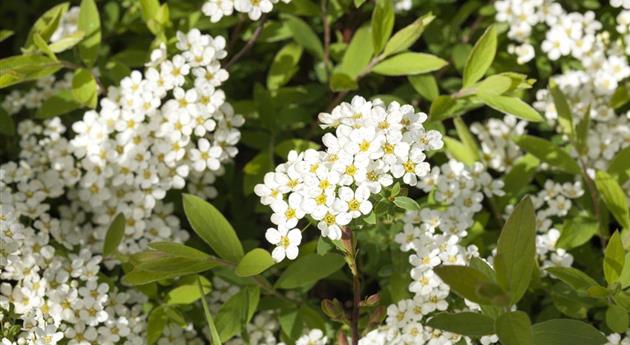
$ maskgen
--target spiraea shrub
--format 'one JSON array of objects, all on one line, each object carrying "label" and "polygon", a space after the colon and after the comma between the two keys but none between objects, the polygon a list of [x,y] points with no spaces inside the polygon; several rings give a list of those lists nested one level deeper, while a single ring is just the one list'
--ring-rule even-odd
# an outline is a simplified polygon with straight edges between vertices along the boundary
[{"label": "spiraea shrub", "polygon": [[626,0],[465,0],[86,0],[58,1],[1,1],[0,7],[0,345],[166,345],[170,344],[249,345],[629,345],[630,336],[630,2]]}]

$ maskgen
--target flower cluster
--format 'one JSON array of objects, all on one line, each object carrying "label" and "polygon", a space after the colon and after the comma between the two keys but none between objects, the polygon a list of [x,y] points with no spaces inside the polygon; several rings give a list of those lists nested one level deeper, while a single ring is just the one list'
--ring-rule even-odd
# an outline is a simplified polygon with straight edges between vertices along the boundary
[{"label": "flower cluster", "polygon": [[518,120],[515,116],[508,115],[501,119],[490,119],[484,124],[476,122],[471,125],[471,132],[475,134],[479,140],[483,162],[489,167],[497,171],[504,172],[509,170],[515,162],[517,158],[522,155],[522,150],[511,140],[516,136],[525,134],[526,121]]},{"label": "flower cluster", "polygon": [[[208,0],[203,4],[202,9],[203,13],[210,18],[213,23],[220,21],[223,17],[232,15],[234,11],[242,13],[246,13],[251,20],[257,20],[261,18],[262,14],[271,12],[274,4],[278,3],[278,0]],[[292,0],[281,0],[285,3],[288,3]]]},{"label": "flower cluster", "polygon": [[455,160],[451,160],[441,166],[432,168],[431,173],[420,180],[417,187],[434,196],[435,201],[426,208],[419,211],[408,211],[404,217],[405,224],[402,232],[394,238],[403,252],[410,252],[409,261],[412,267],[410,274],[413,280],[408,289],[414,294],[413,298],[400,301],[388,307],[386,325],[377,332],[362,339],[362,344],[451,344],[459,341],[461,336],[423,326],[421,321],[436,311],[446,311],[450,305],[447,300],[450,290],[433,271],[434,267],[442,264],[453,265],[465,265],[471,257],[479,257],[476,246],[463,247],[459,241],[467,236],[469,228],[473,227],[475,214],[481,210],[484,196],[489,197],[503,195],[502,182],[493,179],[480,162],[468,167]]},{"label": "flower cluster", "polygon": [[540,45],[543,52],[553,61],[565,56],[569,56],[579,60],[589,74],[593,76],[597,92],[601,94],[610,94],[616,89],[618,82],[630,75],[630,68],[624,55],[623,45],[626,44],[626,50],[630,49],[628,33],[628,16],[627,11],[622,11],[616,19],[620,22],[616,29],[625,37],[615,41],[610,41],[611,34],[605,31],[601,31],[602,25],[595,17],[594,13],[590,11],[583,14],[575,12],[567,13],[559,3],[548,0],[502,0],[494,3],[497,10],[496,20],[500,22],[506,22],[511,26],[507,36],[522,45],[510,48],[513,53],[517,54],[519,63],[525,63],[531,60],[535,55],[533,35],[540,23],[546,29],[545,38]]},{"label": "flower cluster", "polygon": [[[72,152],[80,159],[81,167],[85,172],[79,182],[78,198],[86,210],[92,212],[100,224],[107,225],[117,213],[123,212],[127,218],[126,240],[119,250],[124,253],[142,249],[148,240],[170,236],[170,231],[176,226],[167,218],[153,217],[153,210],[159,207],[167,191],[185,187],[187,178],[193,181],[210,181],[223,172],[222,165],[237,153],[236,144],[241,136],[238,127],[243,124],[243,117],[235,114],[231,105],[225,101],[225,94],[218,88],[227,78],[227,72],[221,68],[219,60],[226,56],[224,37],[213,38],[194,29],[186,34],[178,33],[177,48],[182,52],[167,60],[164,46],[151,53],[151,61],[144,75],[137,70],[122,80],[119,87],[109,89],[107,96],[101,100],[101,111],[88,111],[81,121],[74,122],[72,129],[77,133],[71,143]],[[106,226],[97,229],[99,240],[104,238]],[[205,197],[216,196],[215,189],[206,189]],[[144,235],[148,230],[151,239]]]},{"label": "flower cluster", "polygon": [[413,187],[431,170],[424,151],[438,149],[443,145],[440,132],[425,129],[422,124],[428,116],[423,113],[416,113],[412,106],[393,102],[387,107],[379,101],[370,102],[356,95],[350,103],[342,103],[330,113],[320,113],[319,118],[323,128],[335,128],[335,133],[326,133],[321,140],[327,149],[319,151],[311,149],[301,153],[290,151],[287,162],[279,165],[274,172],[266,173],[264,183],[256,186],[255,191],[264,205],[270,205],[273,211],[271,220],[278,228],[270,228],[266,234],[267,241],[277,246],[273,252],[274,260],[280,261],[287,257],[294,260],[298,253],[297,247],[301,239],[300,230],[296,229],[299,220],[307,216],[315,221],[323,236],[337,241],[342,235],[342,228],[356,218],[370,214],[372,207],[370,196],[393,184],[395,178]]},{"label": "flower cluster", "polygon": [[1,106],[9,115],[15,115],[24,110],[30,110],[32,111],[40,108],[45,100],[51,96],[62,90],[71,88],[73,75],[70,73],[66,73],[62,79],[58,80],[53,76],[51,76],[37,80],[34,87],[25,92],[18,90],[14,90],[4,97]]}]

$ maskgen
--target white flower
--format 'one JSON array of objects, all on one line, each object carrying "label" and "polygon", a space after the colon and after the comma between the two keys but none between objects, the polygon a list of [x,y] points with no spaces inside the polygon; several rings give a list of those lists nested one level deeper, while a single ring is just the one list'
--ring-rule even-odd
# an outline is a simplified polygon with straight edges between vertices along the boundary
[{"label": "white flower", "polygon": [[298,247],[302,238],[301,231],[298,229],[294,229],[288,230],[287,228],[279,226],[278,229],[270,228],[266,231],[265,238],[272,244],[276,245],[276,247],[272,252],[273,259],[277,262],[283,261],[285,257],[293,261],[298,255],[299,250]]}]

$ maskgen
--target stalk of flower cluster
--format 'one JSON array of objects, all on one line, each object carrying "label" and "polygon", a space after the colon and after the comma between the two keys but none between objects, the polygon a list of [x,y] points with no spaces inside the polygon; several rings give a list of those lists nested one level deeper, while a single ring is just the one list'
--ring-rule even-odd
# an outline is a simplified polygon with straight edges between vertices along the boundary
[{"label": "stalk of flower cluster", "polygon": [[358,253],[356,239],[353,232],[348,226],[343,229],[342,239],[345,249],[346,249],[345,254],[346,261],[352,273],[353,293],[353,300],[350,320],[350,324],[352,341],[352,345],[358,345],[360,337],[359,330],[359,325],[361,293],[360,275],[356,258]]}]

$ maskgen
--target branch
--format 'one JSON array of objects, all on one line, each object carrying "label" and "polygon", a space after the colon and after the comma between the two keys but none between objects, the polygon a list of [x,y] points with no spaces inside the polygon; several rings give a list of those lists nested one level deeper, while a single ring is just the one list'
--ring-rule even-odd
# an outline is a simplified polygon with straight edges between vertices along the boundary
[{"label": "branch", "polygon": [[321,14],[324,31],[324,53],[323,60],[326,72],[327,74],[329,70],[330,60],[330,24],[327,17],[327,0],[321,0]]},{"label": "branch", "polygon": [[360,311],[361,293],[360,276],[356,258],[357,254],[356,242],[352,230],[348,228],[344,228],[342,238],[346,251],[345,253],[347,262],[353,277],[353,301],[350,322],[352,341],[352,345],[358,345],[360,336],[359,333],[359,323]]},{"label": "branch", "polygon": [[236,53],[224,66],[223,68],[227,70],[230,67],[234,64],[244,55],[251,49],[259,37],[262,32],[263,27],[267,17],[267,14],[263,14],[259,21],[258,26],[254,32],[249,40],[241,50]]}]

